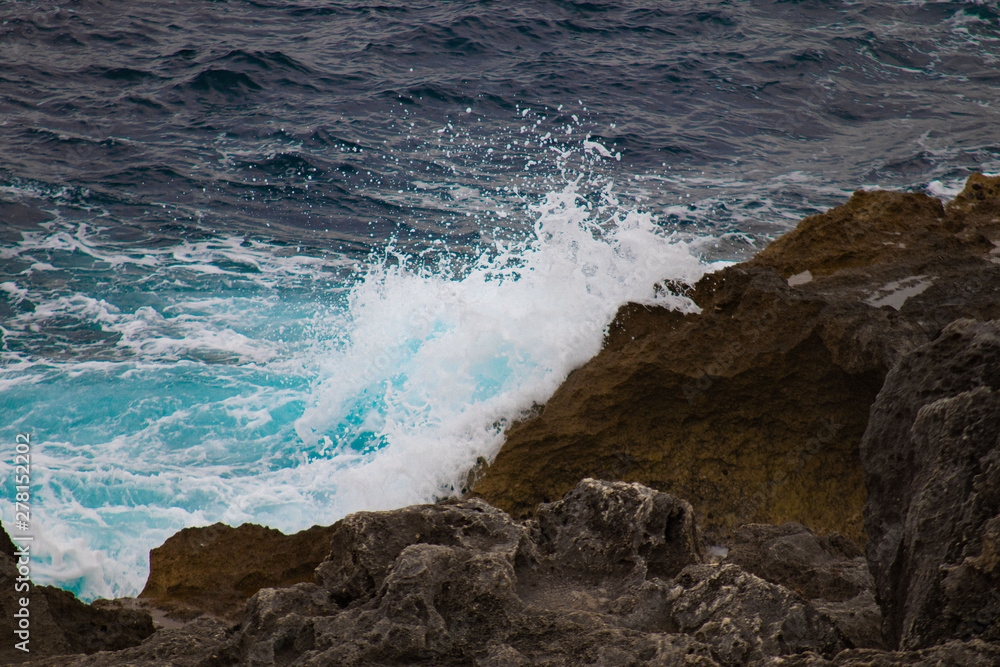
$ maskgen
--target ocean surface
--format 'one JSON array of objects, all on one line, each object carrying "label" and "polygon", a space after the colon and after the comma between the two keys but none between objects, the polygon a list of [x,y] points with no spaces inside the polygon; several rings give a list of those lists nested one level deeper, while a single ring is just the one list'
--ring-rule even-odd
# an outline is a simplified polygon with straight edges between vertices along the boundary
[{"label": "ocean surface", "polygon": [[31,434],[31,523],[34,580],[67,588],[86,599],[136,594],[146,581],[148,551],[185,526],[254,522],[291,532],[359,510],[390,508],[460,493],[469,467],[499,450],[505,425],[547,398],[571,370],[596,353],[616,308],[630,300],[695,310],[669,287],[746,257],[806,216],[843,202],[854,189],[881,187],[953,196],[971,171],[1000,172],[1000,2],[774,0],[349,2],[247,0],[143,2],[0,2],[0,491],[3,522],[13,522],[15,438]]}]

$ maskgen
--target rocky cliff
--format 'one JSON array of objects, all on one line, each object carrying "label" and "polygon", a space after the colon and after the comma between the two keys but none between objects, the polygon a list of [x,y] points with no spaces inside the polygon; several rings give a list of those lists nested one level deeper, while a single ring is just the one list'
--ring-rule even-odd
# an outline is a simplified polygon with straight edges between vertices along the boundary
[{"label": "rocky cliff", "polygon": [[[946,206],[921,194],[858,192],[846,205],[807,219],[752,260],[710,275],[686,289],[703,311],[694,316],[631,305],[620,310],[601,354],[573,374],[537,416],[516,426],[469,498],[382,512],[365,512],[290,537],[258,526],[185,529],[151,554],[150,580],[140,599],[85,605],[57,589],[32,588],[32,655],[0,645],[0,661],[48,665],[720,665],[869,666],[1000,665],[1000,179],[973,175],[962,194]],[[0,605],[11,637],[16,553],[10,540],[0,539]]]},{"label": "rocky cliff", "polygon": [[513,426],[502,449],[475,487],[475,494],[518,517],[527,516],[537,503],[556,500],[586,475],[637,482],[686,498],[697,508],[706,531],[721,538],[744,523],[797,521],[821,532],[835,531],[863,544],[865,492],[859,446],[886,375],[909,352],[937,338],[949,323],[962,317],[985,321],[1000,317],[1000,186],[997,179],[973,175],[963,193],[946,206],[926,195],[883,191],[857,192],[846,204],[805,220],[748,262],[708,275],[687,291],[703,311],[690,315],[632,304],[621,308],[601,353],[569,376],[536,417]]}]

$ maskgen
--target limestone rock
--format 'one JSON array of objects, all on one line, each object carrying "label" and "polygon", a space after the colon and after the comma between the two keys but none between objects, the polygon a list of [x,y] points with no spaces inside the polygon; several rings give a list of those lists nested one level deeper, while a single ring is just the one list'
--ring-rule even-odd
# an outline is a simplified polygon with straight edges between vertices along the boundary
[{"label": "limestone rock", "polygon": [[458,503],[413,506],[390,512],[357,512],[338,522],[332,529],[329,556],[316,570],[316,581],[330,592],[334,599],[344,605],[377,591],[402,552],[411,545],[422,544],[461,548],[466,550],[483,549],[511,559],[526,536],[526,529],[512,521],[509,516],[484,502],[475,500]]},{"label": "limestone rock", "polygon": [[810,652],[787,657],[771,658],[760,663],[760,667],[953,667],[994,667],[1000,663],[1000,644],[983,642],[979,639],[966,642],[954,641],[918,651],[884,651],[868,649],[854,649],[842,651],[831,659]]},{"label": "limestone rock", "polygon": [[939,338],[909,355],[889,374],[884,388],[872,410],[872,422],[860,446],[870,496],[865,517],[869,537],[868,556],[885,618],[884,634],[889,647],[922,648],[954,639],[1000,640],[1000,430],[1000,323],[963,320],[946,327]]},{"label": "limestone rock", "polygon": [[312,580],[314,570],[329,553],[330,527],[314,527],[292,535],[286,535],[276,530],[252,524],[244,524],[235,528],[219,523],[211,526],[181,530],[150,553],[150,573],[139,599],[174,619],[189,620],[205,613],[225,618],[234,618],[240,615],[246,600],[261,588],[292,585],[299,582]]},{"label": "limestone rock", "polygon": [[[148,613],[134,609],[117,606],[106,601],[99,601],[89,605],[78,600],[72,593],[51,586],[37,586],[30,582],[18,582],[16,547],[4,529],[0,526],[0,631],[5,639],[0,646],[0,663],[13,664],[44,656],[78,653],[92,653],[103,650],[114,651],[136,645],[155,632],[152,620]],[[23,597],[29,600],[29,654],[19,650],[14,646],[18,639],[14,632],[17,628],[15,614],[22,608],[18,600]],[[28,591],[21,591],[16,587],[28,585]]]},{"label": "limestone rock", "polygon": [[787,587],[807,600],[838,629],[849,647],[866,648],[882,648],[881,629],[882,617],[874,596],[874,585],[864,554],[858,546],[840,535],[817,536],[800,524],[788,523],[780,526],[749,524],[736,531],[730,544],[726,560],[767,581]]},{"label": "limestone rock", "polygon": [[863,511],[865,496],[858,446],[868,424],[869,411],[888,371],[907,353],[937,337],[946,325],[958,318],[1000,319],[1000,178],[973,175],[963,193],[947,206],[923,194],[858,191],[848,203],[808,219],[749,261],[706,276],[686,292],[703,310],[692,315],[632,304],[623,307],[611,325],[602,352],[569,376],[537,415],[509,428],[503,447],[475,485],[474,494],[518,517],[528,516],[536,504],[555,501],[586,476],[636,482],[688,499],[699,512],[708,535],[720,541],[742,524],[799,522],[821,533],[835,531],[860,544],[864,542]]},{"label": "limestone rock", "polygon": [[493,665],[742,665],[771,656],[814,650],[829,656],[846,645],[834,624],[798,594],[748,573],[734,565],[704,566],[689,504],[637,484],[612,483],[586,479],[558,502],[539,506],[535,519],[521,525],[481,501],[450,501],[387,512],[365,512],[348,517],[336,526],[330,556],[317,570],[317,583],[259,591],[250,601],[238,633],[222,653],[242,665],[352,665],[382,664]]},{"label": "limestone rock", "polygon": [[693,508],[687,502],[638,484],[608,483],[586,478],[560,501],[538,506],[535,514],[538,551],[550,569],[573,572],[598,581],[616,580],[622,584],[639,583],[649,578],[671,578],[689,564],[701,562],[703,558],[695,528]]},{"label": "limestone rock", "polygon": [[[188,625],[153,631],[149,618],[124,600],[84,605],[63,592],[32,587],[32,641],[50,653],[36,664],[96,666],[369,665],[778,665],[869,666],[1000,665],[1000,178],[976,175],[947,207],[924,195],[860,191],[845,205],[809,219],[754,259],[705,277],[685,291],[703,310],[689,315],[631,304],[621,308],[599,356],[573,373],[537,416],[511,428],[503,448],[491,465],[468,476],[478,498],[351,515],[334,525],[288,536],[256,526],[184,530],[155,552],[143,603],[161,606]],[[693,499],[712,543],[730,546],[723,563],[704,563],[693,507],[678,497]],[[11,610],[13,543],[0,537],[0,605]],[[881,650],[874,590],[883,611],[887,650]],[[868,535],[867,560],[857,549]]]},{"label": "limestone rock", "polygon": [[290,588],[261,590],[250,601],[238,635],[229,643],[226,655],[240,664],[364,665],[429,663],[464,665],[602,664],[717,665],[708,646],[691,638],[663,632],[663,628],[636,628],[635,618],[650,610],[637,601],[629,620],[614,603],[657,574],[672,574],[700,559],[691,508],[686,503],[644,487],[586,480],[562,501],[539,509],[537,521],[520,524],[480,500],[452,501],[385,512],[364,512],[348,516],[334,527],[330,557],[316,570],[316,584],[302,583]]},{"label": "limestone rock", "polygon": [[179,628],[160,629],[137,646],[117,651],[103,651],[90,655],[64,655],[57,657],[31,660],[25,667],[211,667],[215,665],[230,664],[218,652],[229,635],[230,625],[222,620],[208,617],[195,620]]},{"label": "limestone rock", "polygon": [[708,644],[724,665],[744,665],[768,657],[812,651],[824,655],[833,655],[845,647],[844,641],[834,626],[807,601],[782,586],[770,583],[732,564],[688,566],[674,581],[676,595],[669,605],[669,617],[678,630]]}]

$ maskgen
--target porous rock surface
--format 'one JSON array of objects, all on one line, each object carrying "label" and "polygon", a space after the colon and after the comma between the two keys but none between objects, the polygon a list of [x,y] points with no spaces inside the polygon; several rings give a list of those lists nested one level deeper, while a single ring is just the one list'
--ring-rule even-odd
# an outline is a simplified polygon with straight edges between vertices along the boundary
[{"label": "porous rock surface", "polygon": [[[245,665],[267,665],[280,663],[357,665],[430,663],[443,665],[610,664],[715,664],[708,646],[691,638],[626,623],[615,611],[615,604],[650,577],[669,576],[700,559],[690,505],[641,486],[584,481],[562,501],[539,508],[537,520],[521,524],[480,500],[453,501],[386,512],[361,512],[336,524],[330,556],[316,571],[316,582],[282,590],[262,591],[252,598],[238,636],[229,644],[232,658]],[[630,609],[632,622],[642,616],[641,602]]]},{"label": "porous rock surface", "polygon": [[984,642],[977,639],[969,641],[956,640],[922,650],[889,652],[866,649],[856,649],[846,650],[829,659],[811,652],[769,659],[760,663],[761,667],[963,667],[994,667],[1000,664],[1000,644]]},{"label": "porous rock surface", "polygon": [[237,623],[206,616],[180,628],[162,629],[136,648],[36,663],[84,666],[237,665],[608,665],[745,665],[807,651],[827,658],[852,645],[824,612],[793,590],[745,571],[738,564],[705,562],[689,503],[641,485],[584,479],[560,501],[539,506],[533,519],[520,522],[480,500],[452,500],[382,512],[362,512],[347,517],[331,527],[328,557],[316,568],[315,581],[259,590],[251,597]]},{"label": "porous rock surface", "polygon": [[168,667],[390,665],[574,666],[579,665],[818,666],[991,665],[1000,655],[1000,645],[977,639],[949,641],[920,651],[887,651],[865,646],[866,638],[879,634],[878,612],[843,622],[844,603],[872,596],[872,582],[854,544],[837,536],[817,536],[798,524],[746,526],[738,532],[721,562],[703,555],[690,504],[642,485],[585,479],[562,500],[539,506],[533,519],[520,522],[480,500],[452,500],[382,512],[363,512],[347,517],[331,527],[328,556],[315,570],[315,581],[257,590],[235,622],[206,615],[178,628],[162,628],[134,648],[37,660],[32,665],[91,667]]},{"label": "porous rock surface", "polygon": [[188,620],[206,614],[226,618],[236,618],[241,614],[246,600],[261,588],[283,586],[312,580],[313,572],[329,553],[328,545],[331,527],[316,526],[288,536],[277,530],[253,524],[244,524],[235,528],[218,523],[207,527],[183,529],[169,538],[164,544],[150,551],[150,575],[144,588],[138,597],[141,602],[171,619]]},{"label": "porous rock surface", "polygon": [[937,337],[955,318],[1000,319],[1000,177],[971,176],[963,193],[947,205],[923,194],[880,191],[855,193],[848,203],[807,219],[749,261],[703,277],[687,294],[703,309],[696,315],[631,304],[620,309],[601,353],[570,375],[537,415],[510,428],[503,448],[475,486],[475,494],[519,517],[528,515],[536,503],[557,499],[587,475],[638,482],[688,499],[699,511],[707,532],[719,541],[743,524],[798,522],[824,533],[835,531],[863,545],[865,490],[858,450],[872,406],[886,376],[905,354]]},{"label": "porous rock surface", "polygon": [[885,616],[884,632],[888,645],[917,650],[953,639],[1000,641],[1000,321],[959,320],[946,327],[937,339],[906,356],[890,373],[872,411],[871,423],[860,448],[870,497],[866,515],[869,539],[868,556]]},{"label": "porous rock surface", "polygon": [[749,524],[737,530],[730,541],[726,560],[767,581],[784,586],[808,600],[831,621],[850,646],[861,648],[882,648],[881,624],[882,617],[874,595],[874,586],[863,551],[851,541],[839,535],[818,536],[801,524],[787,523],[780,526]]}]

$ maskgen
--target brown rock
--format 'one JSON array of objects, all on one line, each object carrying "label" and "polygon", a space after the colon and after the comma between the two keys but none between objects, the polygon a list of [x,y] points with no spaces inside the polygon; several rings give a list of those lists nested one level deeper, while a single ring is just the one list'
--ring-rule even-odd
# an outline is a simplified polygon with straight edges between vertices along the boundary
[{"label": "brown rock", "polygon": [[[154,632],[153,621],[148,613],[103,601],[85,605],[71,593],[51,586],[37,586],[29,581],[18,581],[16,545],[0,525],[0,633],[5,639],[0,645],[0,664],[14,664],[45,656],[117,650],[137,645]],[[20,598],[28,599],[28,653],[17,649],[15,644],[21,640],[14,632],[19,628],[16,616],[22,608]]]},{"label": "brown rock", "polygon": [[810,218],[748,262],[705,277],[689,292],[703,312],[691,315],[631,304],[620,309],[599,355],[571,374],[537,415],[510,428],[504,445],[473,490],[475,494],[519,517],[527,516],[537,503],[554,501],[586,476],[637,482],[688,499],[703,515],[706,533],[718,540],[744,523],[799,522],[821,533],[835,531],[860,544],[864,539],[862,511],[866,499],[857,447],[867,426],[869,410],[889,369],[904,355],[937,336],[948,323],[960,317],[1000,318],[1000,258],[992,241],[1000,240],[1000,202],[995,196],[997,179],[975,176],[964,194],[947,207],[924,195],[889,192],[857,192],[847,204]]},{"label": "brown rock", "polygon": [[971,667],[994,667],[1000,663],[1000,644],[990,643],[977,640],[966,642],[954,641],[919,651],[890,651],[866,649],[855,649],[842,651],[833,658],[826,658],[811,652],[797,655],[772,658],[758,663],[760,667]]},{"label": "brown rock", "polygon": [[803,219],[794,230],[775,240],[747,263],[752,265],[772,267],[786,279],[807,270],[815,277],[832,274],[844,268],[861,267],[896,261],[913,254],[915,249],[957,247],[961,243],[946,230],[942,202],[926,195],[883,191],[857,191],[848,202],[827,212]]},{"label": "brown rock", "polygon": [[332,527],[315,527],[288,536],[276,530],[252,524],[244,524],[236,528],[218,523],[211,526],[181,530],[150,553],[150,574],[145,587],[138,597],[143,602],[164,611],[169,618],[188,620],[206,614],[227,618],[238,618],[247,599],[262,588],[288,586],[313,579],[313,570],[328,556]]}]

